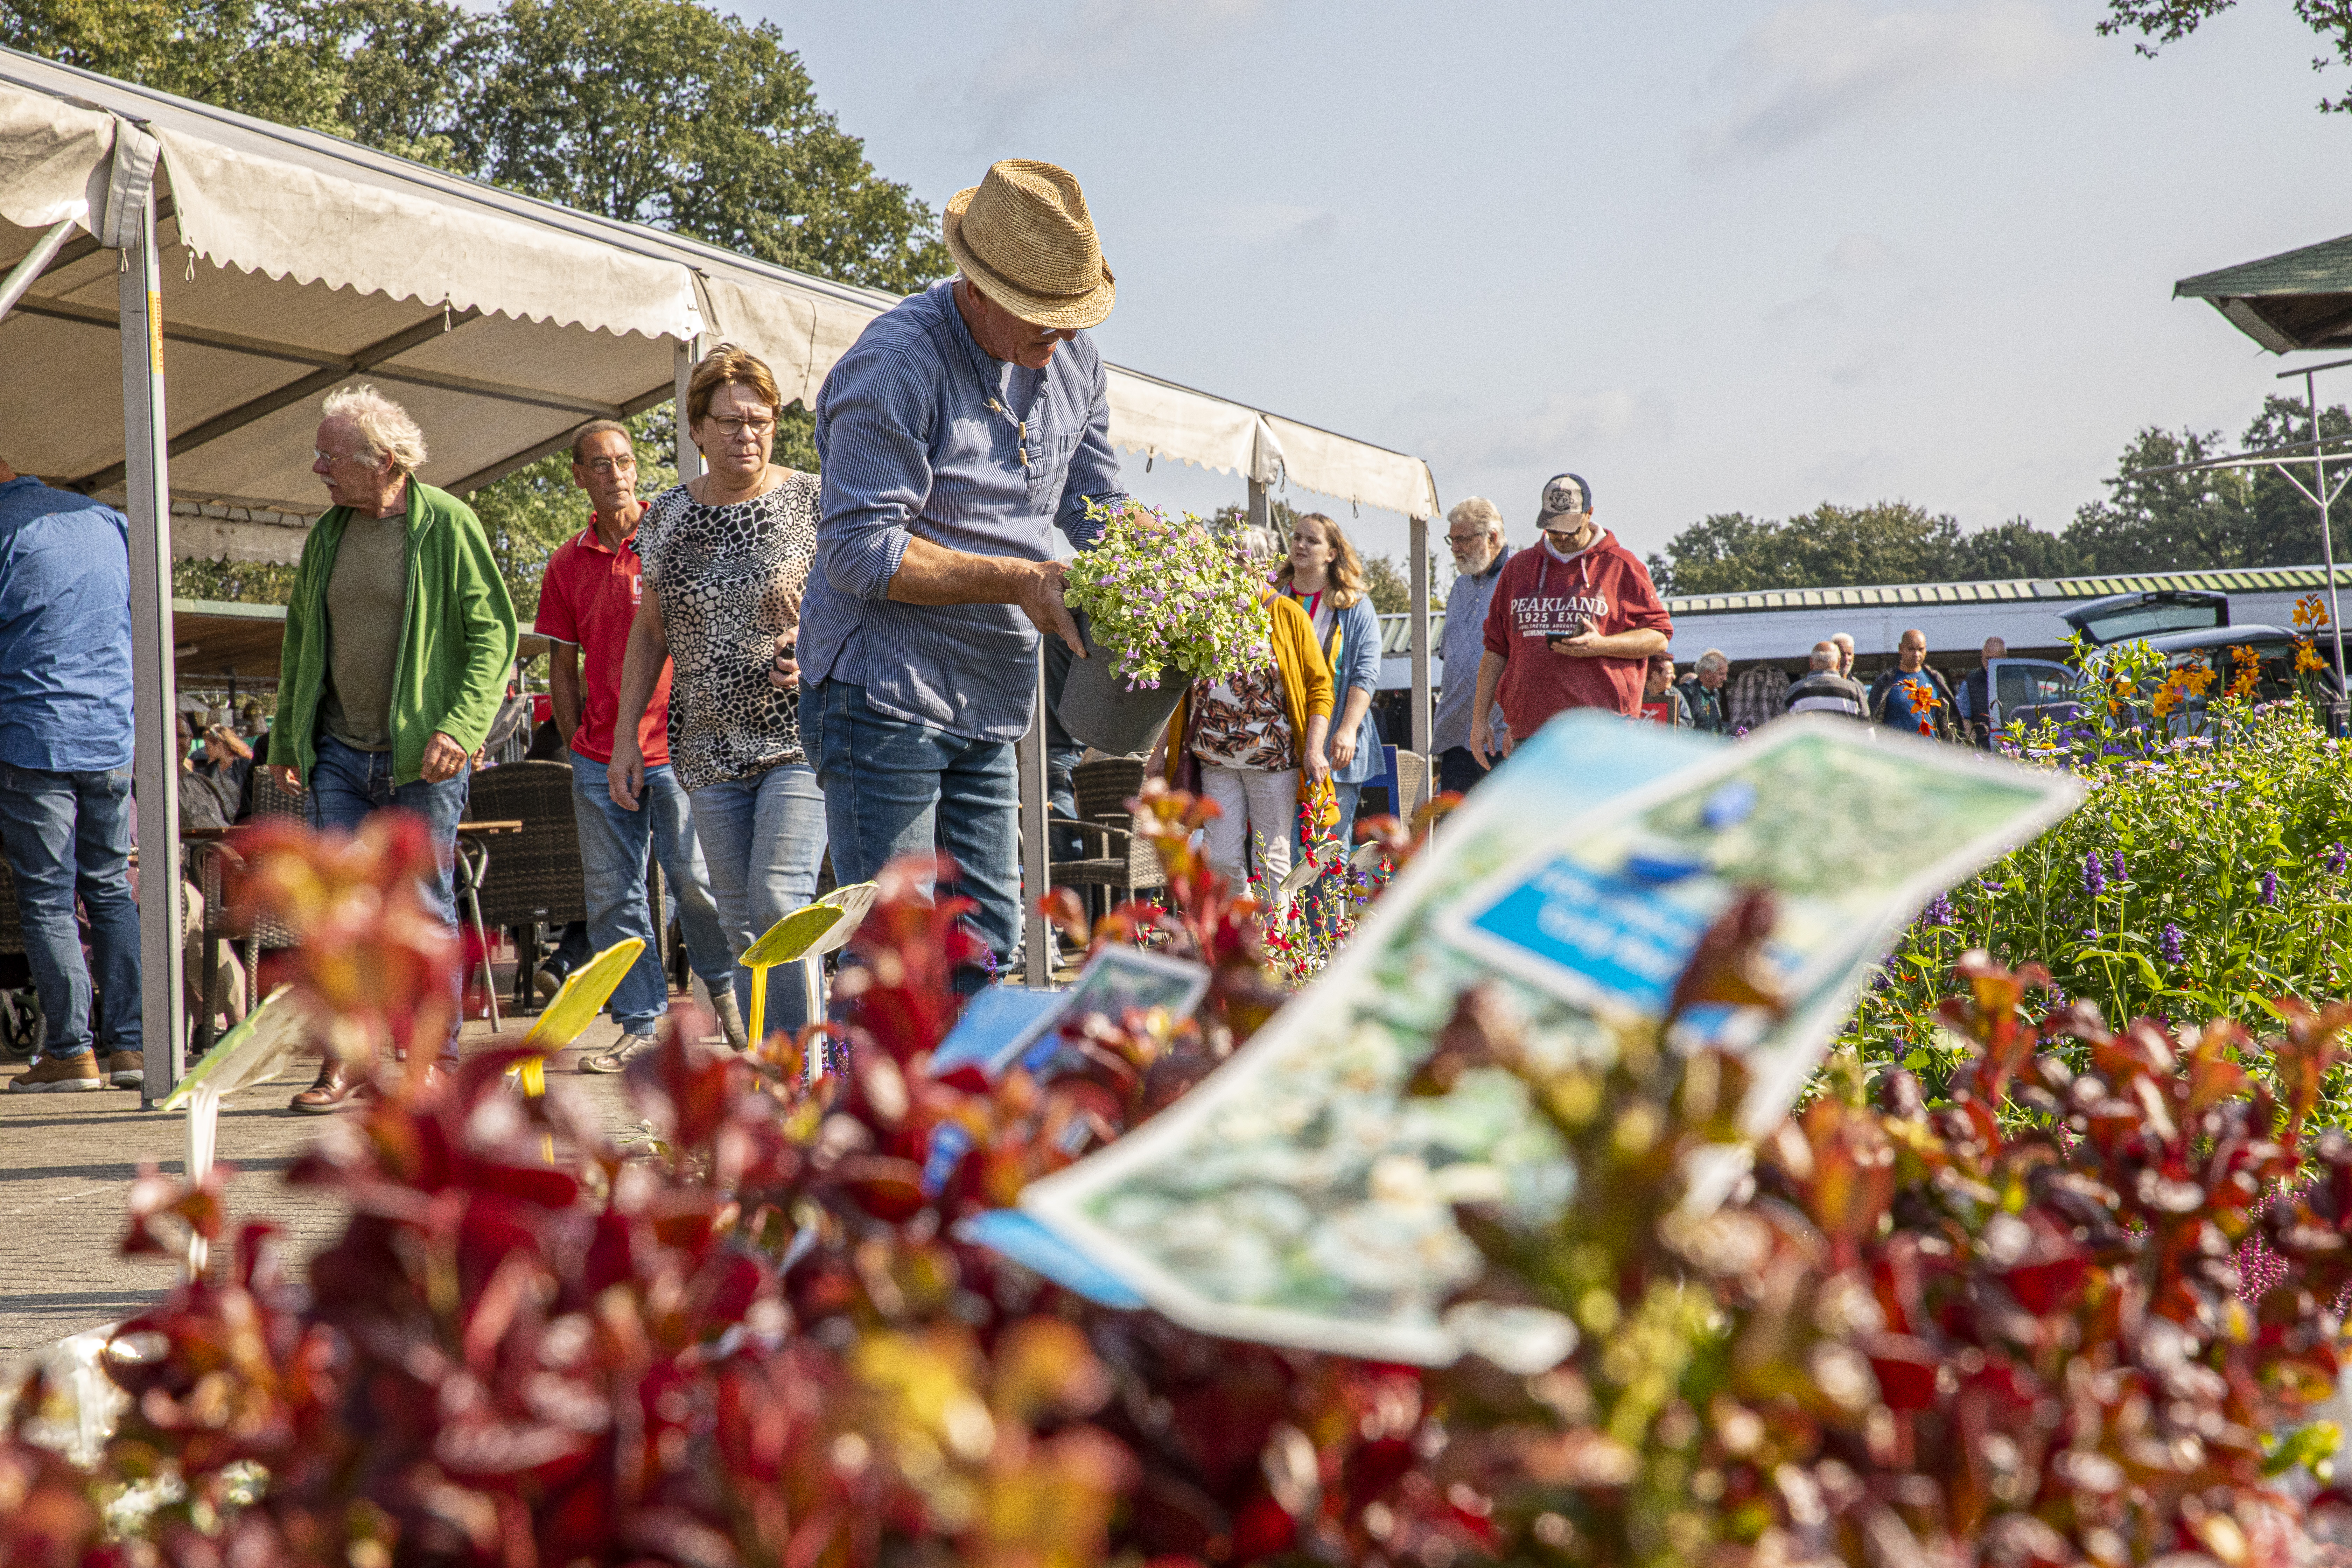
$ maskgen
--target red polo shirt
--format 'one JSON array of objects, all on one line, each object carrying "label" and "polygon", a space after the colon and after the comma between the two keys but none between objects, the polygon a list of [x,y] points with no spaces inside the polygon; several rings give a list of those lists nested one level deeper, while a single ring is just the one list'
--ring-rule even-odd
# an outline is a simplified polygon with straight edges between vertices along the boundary
[{"label": "red polo shirt", "polygon": [[[548,563],[534,626],[539,634],[580,648],[583,712],[570,746],[578,753],[597,763],[611,761],[622,669],[628,632],[642,598],[639,557],[626,547],[616,552],[604,545],[592,518],[591,526],[559,547]],[[639,727],[639,744],[647,767],[667,763],[667,723],[671,666],[666,661]]]}]

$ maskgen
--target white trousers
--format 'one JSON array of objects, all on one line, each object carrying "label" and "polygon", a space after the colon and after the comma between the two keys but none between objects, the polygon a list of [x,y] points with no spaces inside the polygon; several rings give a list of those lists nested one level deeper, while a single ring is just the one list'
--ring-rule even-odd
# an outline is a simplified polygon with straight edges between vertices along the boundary
[{"label": "white trousers", "polygon": [[1239,886],[1247,880],[1251,850],[1254,847],[1264,897],[1269,900],[1291,867],[1300,772],[1295,768],[1277,772],[1231,767],[1202,761],[1200,766],[1203,793],[1219,806],[1221,815],[1207,825],[1208,854],[1213,865]]}]

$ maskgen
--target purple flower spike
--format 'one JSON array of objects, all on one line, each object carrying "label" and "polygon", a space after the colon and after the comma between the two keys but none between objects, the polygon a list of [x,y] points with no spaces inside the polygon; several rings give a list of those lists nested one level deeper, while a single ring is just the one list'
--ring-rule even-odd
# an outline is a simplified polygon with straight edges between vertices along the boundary
[{"label": "purple flower spike", "polygon": [[2348,858],[2352,858],[2352,852],[2347,852],[2346,846],[2339,842],[2333,845],[2326,864],[2330,874],[2339,875],[2344,871]]},{"label": "purple flower spike", "polygon": [[2278,899],[2278,879],[2275,870],[2266,870],[2263,875],[2262,882],[2261,901],[2264,906],[2275,906]]},{"label": "purple flower spike", "polygon": [[2128,877],[2124,858],[2119,849],[2110,854],[2110,875],[2113,881],[2118,884],[2127,882]]},{"label": "purple flower spike", "polygon": [[1953,908],[1948,897],[1939,891],[1926,906],[1920,918],[1921,926],[1927,929],[1947,928],[1955,924]]},{"label": "purple flower spike", "polygon": [[2085,893],[2095,899],[2105,892],[2105,878],[2099,854],[2095,850],[2087,853],[2083,872],[2083,886]]},{"label": "purple flower spike", "polygon": [[2185,932],[2177,923],[2166,922],[2160,935],[2160,953],[2167,964],[2177,966],[2186,963]]}]

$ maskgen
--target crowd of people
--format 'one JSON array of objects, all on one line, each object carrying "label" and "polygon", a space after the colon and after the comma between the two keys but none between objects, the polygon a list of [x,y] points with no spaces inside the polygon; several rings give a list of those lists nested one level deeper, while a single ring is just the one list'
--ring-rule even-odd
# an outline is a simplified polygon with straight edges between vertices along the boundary
[{"label": "crowd of people", "polygon": [[[647,946],[610,1000],[620,1037],[581,1067],[614,1072],[649,1047],[670,1001],[647,903],[647,861],[658,863],[676,902],[687,955],[730,1042],[742,1047],[751,974],[737,960],[776,919],[814,898],[827,859],[839,883],[868,879],[903,855],[940,853],[989,960],[966,984],[1011,970],[1024,939],[1014,744],[1033,726],[1039,639],[1055,671],[1087,653],[1064,598],[1064,563],[1126,498],[1108,434],[1108,376],[1089,331],[1111,312],[1116,289],[1076,179],[1051,164],[1008,161],[946,205],[943,234],[958,274],[882,313],[831,370],[814,405],[819,473],[774,461],[782,391],[756,355],[721,344],[692,370],[679,419],[703,471],[647,499],[628,427],[593,420],[569,444],[585,522],[549,560],[533,629],[550,644],[553,743],[569,765],[587,920],[566,946],[576,954],[639,937]],[[426,906],[455,929],[455,840],[474,772],[500,752],[520,628],[485,528],[466,502],[421,480],[427,437],[405,409],[371,386],[327,395],[310,456],[330,503],[308,535],[287,608],[277,703],[258,755],[225,725],[183,728],[180,802],[185,826],[219,828],[252,814],[257,770],[320,830],[349,831],[387,808],[422,819],[439,855]],[[143,1071],[131,765],[133,745],[126,521],[115,510],[0,467],[0,827],[47,1037],[12,1092],[139,1086]],[[1670,616],[1640,560],[1598,521],[1590,484],[1570,471],[1542,487],[1532,543],[1512,550],[1497,507],[1474,497],[1447,514],[1456,573],[1444,609],[1433,763],[1440,789],[1465,792],[1558,712],[1577,707],[1721,733],[1762,722],[1714,650],[1676,680]],[[1207,851],[1227,874],[1278,885],[1307,842],[1351,839],[1363,787],[1384,772],[1374,710],[1381,643],[1360,552],[1335,519],[1316,512],[1243,540],[1265,562],[1271,660],[1188,689],[1149,764],[1218,804]],[[1852,681],[1852,639],[1822,643],[1803,680],[1769,696],[1772,712],[1823,710],[1948,732],[1957,707],[1915,631],[1869,692]],[[331,1111],[366,1087],[331,1056],[293,1109]],[[231,973],[201,986],[192,942],[190,995],[236,1015],[245,1002]],[[1062,788],[1080,751],[1046,714],[1048,750]],[[807,1023],[797,986],[771,998],[777,1026]]]}]

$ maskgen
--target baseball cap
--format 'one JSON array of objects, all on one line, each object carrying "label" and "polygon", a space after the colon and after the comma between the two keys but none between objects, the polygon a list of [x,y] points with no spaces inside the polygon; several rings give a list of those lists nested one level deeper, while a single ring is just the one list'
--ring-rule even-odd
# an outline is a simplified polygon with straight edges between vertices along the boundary
[{"label": "baseball cap", "polygon": [[1543,490],[1538,521],[1538,529],[1548,528],[1555,517],[1589,511],[1592,508],[1590,487],[1581,477],[1573,473],[1562,473],[1547,481]]}]

